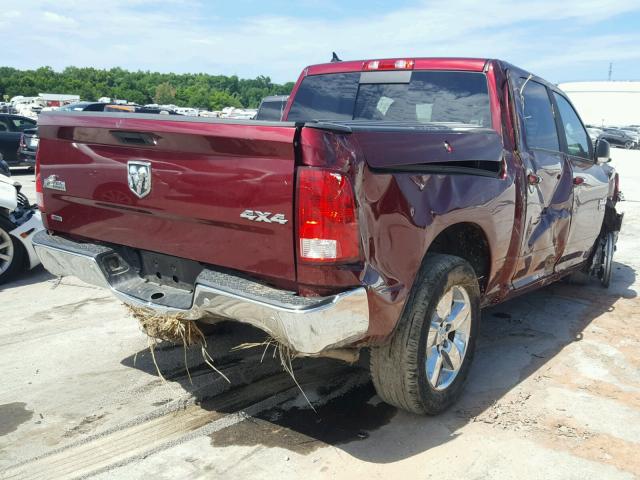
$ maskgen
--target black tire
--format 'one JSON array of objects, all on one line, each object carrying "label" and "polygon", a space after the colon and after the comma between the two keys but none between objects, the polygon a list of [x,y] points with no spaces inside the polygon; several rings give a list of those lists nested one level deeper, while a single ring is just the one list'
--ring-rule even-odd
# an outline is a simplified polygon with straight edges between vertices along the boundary
[{"label": "black tire", "polygon": [[12,279],[24,269],[24,257],[25,253],[22,244],[8,233],[15,228],[12,222],[8,219],[0,214],[0,229],[4,235],[0,235],[0,244],[3,244],[3,238],[9,238],[13,246],[11,259],[8,267],[4,272],[0,273],[0,284],[6,283]]},{"label": "black tire", "polygon": [[627,149],[631,149],[633,146],[633,142],[629,141],[628,141],[624,144],[624,148]]},{"label": "black tire", "polygon": [[[437,254],[428,254],[423,263],[395,332],[387,345],[371,348],[371,376],[378,395],[387,403],[414,413],[434,415],[443,412],[456,401],[462,392],[474,355],[480,320],[480,291],[476,275],[470,264],[461,258],[449,255]],[[437,305],[443,295],[456,285],[463,287],[468,295],[471,309],[470,316],[471,323],[466,352],[459,370],[452,383],[442,390],[436,390],[428,380],[425,367],[427,346],[427,334]]]},{"label": "black tire", "polygon": [[603,262],[601,270],[601,285],[605,288],[609,288],[611,280],[613,267],[612,261],[615,250],[615,242],[616,244],[615,236],[613,232],[609,232],[606,237],[606,241],[603,247]]}]

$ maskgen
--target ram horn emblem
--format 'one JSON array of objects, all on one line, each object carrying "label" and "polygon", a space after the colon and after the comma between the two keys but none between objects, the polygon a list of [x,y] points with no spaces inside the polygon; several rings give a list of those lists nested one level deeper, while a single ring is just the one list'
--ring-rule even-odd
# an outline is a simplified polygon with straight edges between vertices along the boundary
[{"label": "ram horn emblem", "polygon": [[142,198],[148,195],[151,190],[151,182],[152,178],[151,173],[151,166],[150,162],[136,161],[130,161],[127,163],[128,175],[128,185],[130,189],[138,198]]}]

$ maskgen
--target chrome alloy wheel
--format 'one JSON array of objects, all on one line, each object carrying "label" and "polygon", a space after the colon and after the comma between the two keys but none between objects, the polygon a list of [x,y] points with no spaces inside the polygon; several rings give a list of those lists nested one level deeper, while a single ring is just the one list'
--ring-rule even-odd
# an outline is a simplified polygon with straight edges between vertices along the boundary
[{"label": "chrome alloy wheel", "polygon": [[444,390],[454,381],[462,366],[467,350],[471,326],[471,303],[468,293],[463,286],[454,285],[440,298],[430,322],[427,338],[427,343],[425,365],[428,382],[436,390]]},{"label": "chrome alloy wheel", "polygon": [[14,249],[13,242],[10,235],[4,230],[0,227],[0,274],[2,274],[9,269],[12,263],[14,254]]}]

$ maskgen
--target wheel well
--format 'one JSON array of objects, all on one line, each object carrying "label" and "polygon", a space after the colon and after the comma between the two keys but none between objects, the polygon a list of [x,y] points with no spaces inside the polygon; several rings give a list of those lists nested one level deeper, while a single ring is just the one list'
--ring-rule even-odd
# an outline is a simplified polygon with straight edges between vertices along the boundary
[{"label": "wheel well", "polygon": [[434,240],[426,253],[439,253],[452,255],[460,257],[466,260],[472,267],[476,273],[481,291],[484,292],[487,284],[490,271],[491,259],[491,254],[487,238],[482,228],[475,224],[471,223],[460,223],[448,227],[439,234]]}]

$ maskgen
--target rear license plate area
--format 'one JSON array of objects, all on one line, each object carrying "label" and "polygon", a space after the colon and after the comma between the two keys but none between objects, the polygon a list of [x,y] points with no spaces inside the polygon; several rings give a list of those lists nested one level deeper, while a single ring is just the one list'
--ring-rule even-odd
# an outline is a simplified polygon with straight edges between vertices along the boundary
[{"label": "rear license plate area", "polygon": [[140,251],[141,264],[141,276],[150,282],[161,285],[165,285],[193,292],[195,284],[195,280],[203,268],[201,264],[195,261],[147,251]]}]

